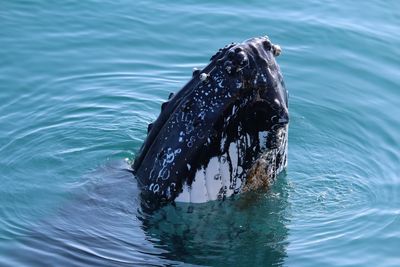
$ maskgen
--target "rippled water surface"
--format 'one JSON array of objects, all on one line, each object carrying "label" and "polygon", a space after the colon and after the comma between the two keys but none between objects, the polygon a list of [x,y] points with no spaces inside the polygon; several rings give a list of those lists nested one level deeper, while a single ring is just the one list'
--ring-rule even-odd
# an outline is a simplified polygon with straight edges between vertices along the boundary
[{"label": "rippled water surface", "polygon": [[[383,1],[229,1],[123,1],[3,1],[0,7],[0,266],[328,266],[400,266],[400,97],[400,2],[395,0]],[[278,58],[290,95],[289,165],[285,175],[281,175],[271,191],[249,194],[237,200],[197,205],[191,214],[185,206],[169,207],[150,217],[139,213],[135,178],[126,170],[145,137],[147,125],[158,116],[161,104],[171,92],[179,89],[190,79],[192,68],[206,65],[211,55],[226,44],[265,34],[283,47],[283,54]]]}]

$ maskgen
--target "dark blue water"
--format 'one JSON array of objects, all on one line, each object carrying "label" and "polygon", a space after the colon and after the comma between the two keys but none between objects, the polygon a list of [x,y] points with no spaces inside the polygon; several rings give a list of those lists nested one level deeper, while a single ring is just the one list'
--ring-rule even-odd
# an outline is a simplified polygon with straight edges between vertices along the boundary
[{"label": "dark blue water", "polygon": [[[400,1],[260,1],[168,1],[12,1],[2,0],[0,7],[0,266],[214,266],[400,266],[400,101]],[[138,212],[136,180],[126,169],[145,138],[147,125],[158,116],[161,103],[190,79],[192,68],[206,65],[210,56],[226,44],[266,34],[283,48],[283,54],[278,58],[290,95],[289,165],[286,174],[281,175],[271,191],[250,194],[236,201],[200,205],[188,214],[186,207],[167,208],[151,218]]]}]

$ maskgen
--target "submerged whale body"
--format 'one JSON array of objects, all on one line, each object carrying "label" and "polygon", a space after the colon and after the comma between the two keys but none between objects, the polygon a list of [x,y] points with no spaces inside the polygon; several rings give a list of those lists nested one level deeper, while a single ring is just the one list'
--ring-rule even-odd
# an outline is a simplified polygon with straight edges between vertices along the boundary
[{"label": "submerged whale body", "polygon": [[148,211],[153,211],[168,203],[183,202],[200,203],[212,200],[223,200],[241,192],[269,187],[276,177],[287,166],[288,96],[280,69],[275,59],[281,52],[280,47],[272,44],[268,37],[251,38],[240,44],[229,44],[212,56],[209,64],[203,70],[194,70],[192,79],[176,94],[171,94],[169,100],[162,104],[160,114],[156,121],[149,125],[147,137],[133,164],[133,171],[137,178],[141,193],[142,208]]}]

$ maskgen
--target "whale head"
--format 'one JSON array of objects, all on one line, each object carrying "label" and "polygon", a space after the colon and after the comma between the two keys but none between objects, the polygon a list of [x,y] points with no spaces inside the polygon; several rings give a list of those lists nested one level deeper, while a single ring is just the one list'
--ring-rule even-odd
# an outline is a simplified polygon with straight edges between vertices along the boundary
[{"label": "whale head", "polygon": [[149,125],[147,137],[133,164],[133,170],[137,178],[141,191],[142,207],[147,210],[154,210],[168,203],[173,203],[181,201],[194,203],[227,198],[240,192],[269,186],[276,176],[286,165],[288,110],[288,94],[278,65],[275,58],[281,51],[279,46],[273,45],[267,37],[251,38],[239,44],[232,43],[219,50],[211,59],[209,64],[203,70],[194,70],[190,81],[166,102],[162,104],[161,113],[154,123]]}]

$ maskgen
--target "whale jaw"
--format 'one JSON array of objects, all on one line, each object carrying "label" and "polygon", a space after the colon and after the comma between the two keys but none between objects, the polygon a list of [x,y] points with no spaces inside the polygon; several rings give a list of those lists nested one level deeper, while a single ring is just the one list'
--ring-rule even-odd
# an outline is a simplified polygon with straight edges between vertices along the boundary
[{"label": "whale jaw", "polygon": [[[239,142],[230,144],[229,154],[211,158],[208,164],[197,171],[194,180],[191,185],[186,184],[181,192],[175,200],[175,202],[195,203],[204,203],[208,201],[218,200],[222,200],[240,193],[270,188],[278,175],[287,167],[288,131],[287,126],[279,129],[279,144],[276,148],[266,149],[259,154],[258,158],[254,161],[249,169],[245,173],[243,168],[238,163],[238,159],[241,155],[237,148],[244,145]],[[260,145],[265,144],[265,139],[260,137]]]}]

